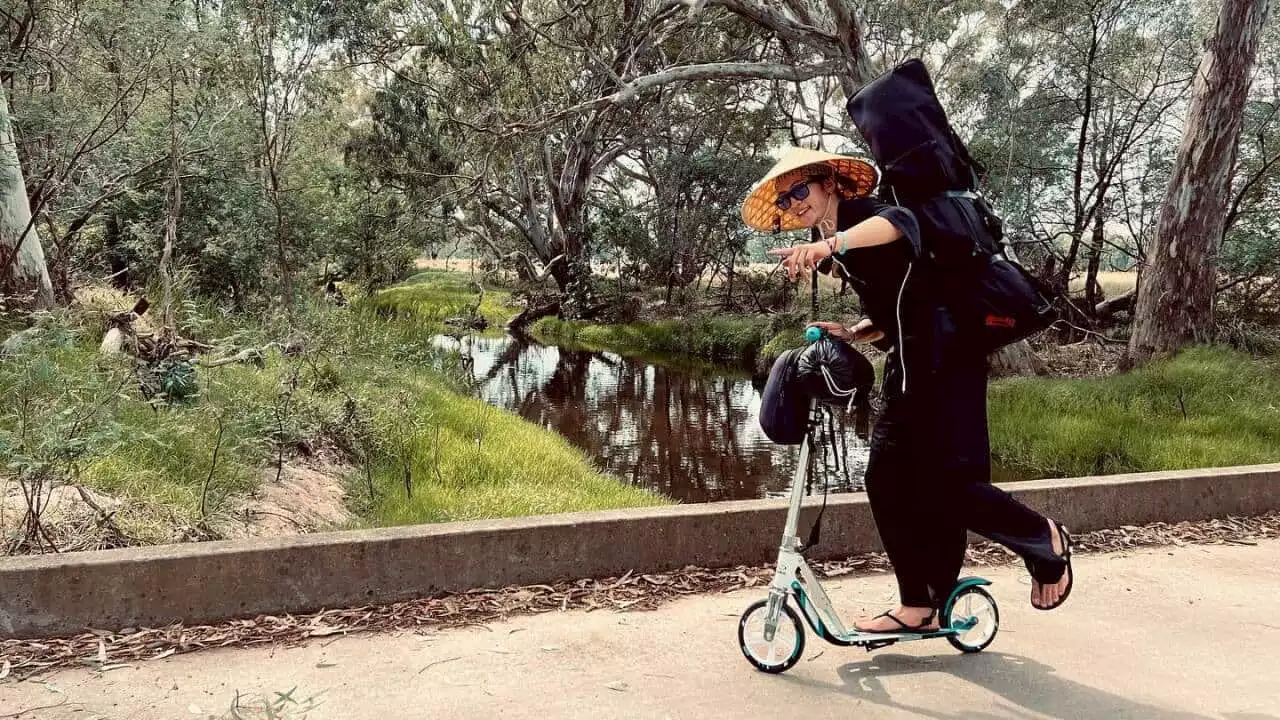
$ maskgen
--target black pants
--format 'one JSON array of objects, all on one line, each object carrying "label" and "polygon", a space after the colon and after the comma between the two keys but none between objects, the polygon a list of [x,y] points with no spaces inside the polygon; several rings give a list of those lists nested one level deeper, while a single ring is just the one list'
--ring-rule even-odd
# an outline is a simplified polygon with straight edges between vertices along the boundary
[{"label": "black pants", "polygon": [[1053,552],[1047,519],[990,483],[990,456],[986,406],[987,372],[985,358],[963,358],[947,363],[945,369],[928,377],[913,376],[905,393],[901,386],[901,368],[893,352],[886,363],[885,407],[874,431],[866,480],[867,491],[880,537],[896,573],[902,605],[917,607],[941,607],[957,582],[970,530],[1004,545],[1022,557],[1038,582],[1055,582],[1066,563]]}]

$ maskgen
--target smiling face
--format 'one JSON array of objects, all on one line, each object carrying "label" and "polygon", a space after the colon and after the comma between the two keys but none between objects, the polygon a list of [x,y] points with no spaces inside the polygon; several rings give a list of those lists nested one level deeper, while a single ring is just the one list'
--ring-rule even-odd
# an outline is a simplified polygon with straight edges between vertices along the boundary
[{"label": "smiling face", "polygon": [[794,194],[790,194],[790,207],[786,210],[797,218],[805,227],[814,227],[831,214],[832,206],[837,200],[834,183],[831,179],[815,179],[811,168],[801,168],[778,177],[774,181],[774,188],[780,197],[784,193],[792,193],[799,185],[805,185],[809,193],[802,199],[796,198]]}]

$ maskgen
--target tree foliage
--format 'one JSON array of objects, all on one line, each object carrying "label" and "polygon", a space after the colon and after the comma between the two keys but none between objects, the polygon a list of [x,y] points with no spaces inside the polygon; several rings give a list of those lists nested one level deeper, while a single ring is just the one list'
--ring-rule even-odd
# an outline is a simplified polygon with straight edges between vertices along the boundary
[{"label": "tree foliage", "polygon": [[[1189,106],[1189,86],[1218,6],[1203,0],[1093,0],[926,3],[904,0],[855,3],[830,0],[570,3],[565,0],[425,0],[417,3],[299,0],[237,0],[222,4],[52,0],[4,5],[5,63],[0,67],[22,182],[1,191],[26,195],[56,295],[65,302],[76,283],[95,278],[142,290],[159,281],[166,236],[174,264],[202,295],[236,309],[290,306],[291,297],[329,278],[346,277],[374,288],[401,278],[416,255],[464,252],[515,265],[526,278],[549,275],[565,299],[565,315],[589,315],[603,302],[594,286],[600,267],[675,293],[714,273],[728,276],[759,242],[737,220],[737,205],[780,147],[789,143],[860,153],[864,145],[843,111],[843,100],[874,74],[912,55],[926,58],[957,129],[988,168],[987,191],[996,201],[1020,255],[1060,288],[1080,290],[1081,324],[1105,298],[1099,272],[1140,267],[1145,261]],[[1265,28],[1232,182],[1220,258],[1225,291],[1260,298],[1276,289],[1280,154],[1276,22]]]}]

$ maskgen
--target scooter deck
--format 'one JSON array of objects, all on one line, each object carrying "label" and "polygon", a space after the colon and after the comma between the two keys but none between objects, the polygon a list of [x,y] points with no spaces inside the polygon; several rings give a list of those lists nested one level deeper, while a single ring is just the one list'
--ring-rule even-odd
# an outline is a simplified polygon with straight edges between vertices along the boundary
[{"label": "scooter deck", "polygon": [[884,642],[894,642],[942,638],[959,633],[961,630],[949,628],[925,633],[873,633],[853,632],[837,638],[840,642],[852,645],[876,644]]},{"label": "scooter deck", "polygon": [[966,621],[957,626],[928,632],[916,633],[909,632],[891,633],[868,633],[855,631],[836,638],[838,642],[853,646],[881,646],[898,642],[942,638],[958,634],[972,628],[975,623],[971,621]]}]

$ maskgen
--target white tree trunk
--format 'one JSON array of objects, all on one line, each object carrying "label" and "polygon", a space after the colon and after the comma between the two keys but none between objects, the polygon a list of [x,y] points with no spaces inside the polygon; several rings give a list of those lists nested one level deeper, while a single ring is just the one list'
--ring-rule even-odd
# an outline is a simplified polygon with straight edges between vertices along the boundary
[{"label": "white tree trunk", "polygon": [[1183,136],[1158,223],[1148,267],[1141,273],[1127,364],[1167,355],[1187,344],[1212,339],[1218,244],[1223,234],[1232,175],[1253,63],[1268,5],[1267,0],[1222,0],[1215,30],[1208,42],[1192,88],[1192,101]]},{"label": "white tree trunk", "polygon": [[40,238],[31,217],[31,211],[10,119],[7,96],[4,87],[0,84],[0,296],[28,297],[35,308],[47,308],[53,306],[54,296]]}]

